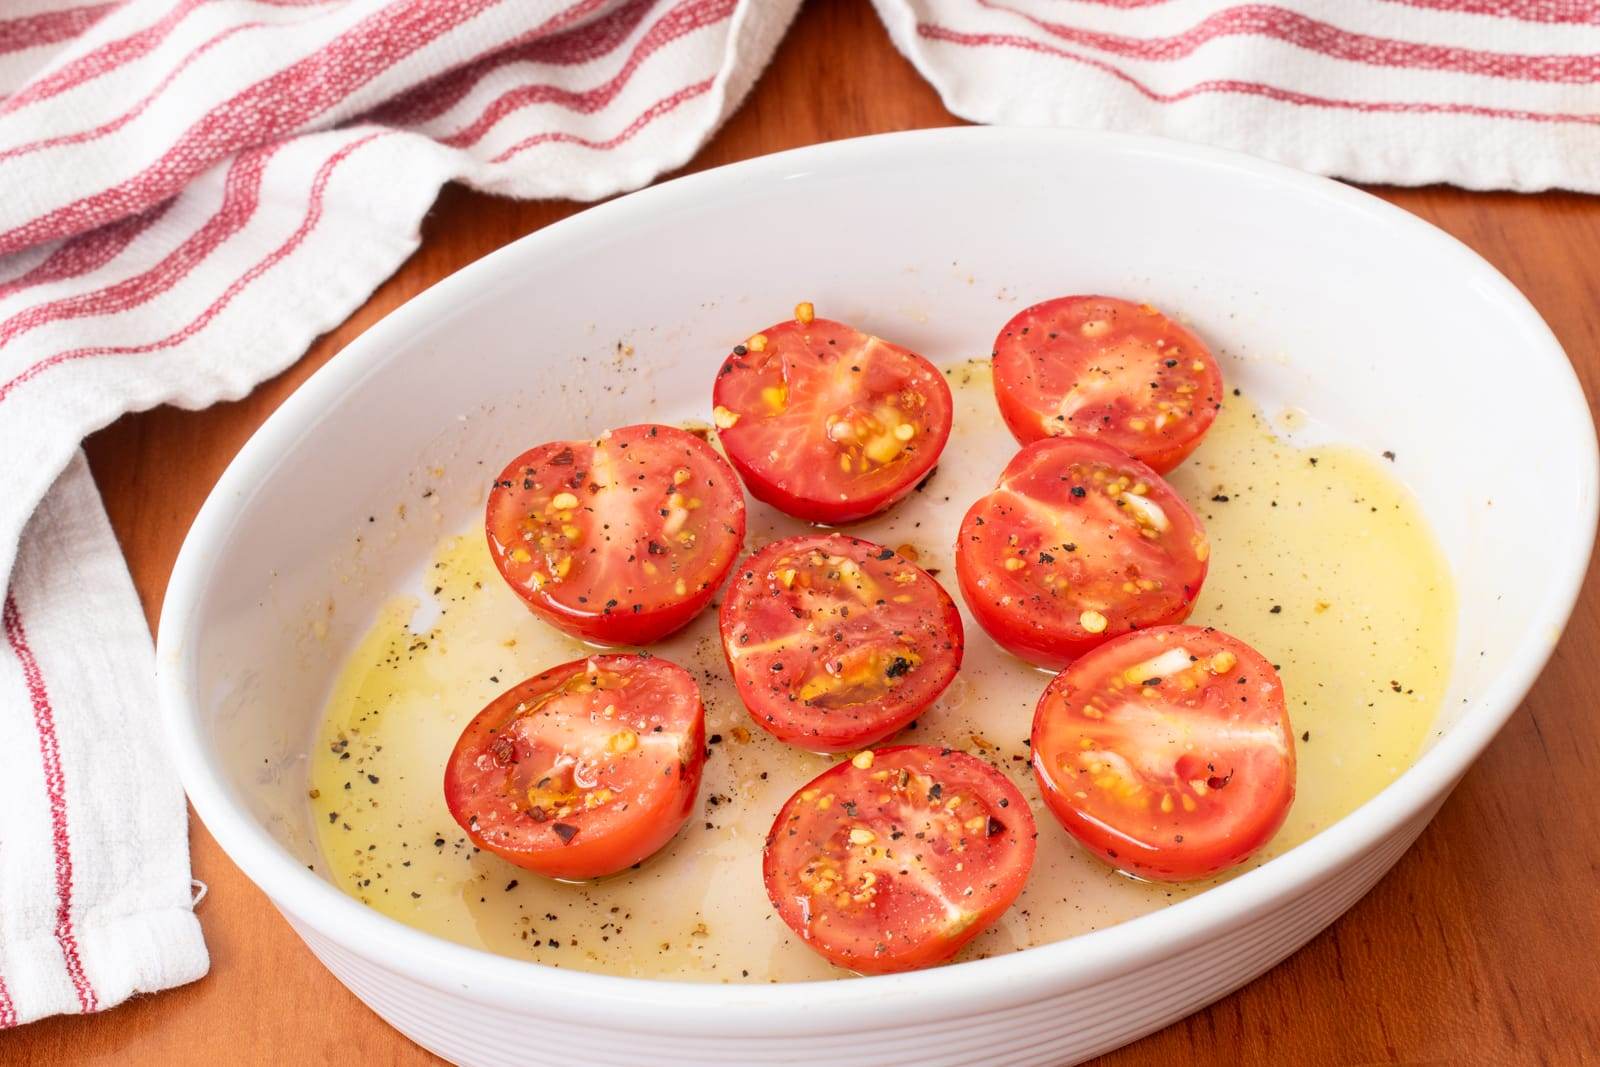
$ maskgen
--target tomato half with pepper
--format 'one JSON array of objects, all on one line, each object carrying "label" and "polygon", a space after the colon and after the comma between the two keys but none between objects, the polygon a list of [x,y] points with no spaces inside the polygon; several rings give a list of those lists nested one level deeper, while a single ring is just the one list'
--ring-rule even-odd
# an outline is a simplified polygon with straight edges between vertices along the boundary
[{"label": "tomato half with pepper", "polygon": [[1025,884],[1035,854],[1036,828],[1024,797],[1008,777],[984,761],[966,753],[932,746],[904,746],[865,751],[825,772],[793,795],[780,811],[768,837],[764,854],[764,875],[769,896],[780,917],[807,945],[837,965],[866,975],[911,970],[944,962],[990,925],[1013,903]]},{"label": "tomato half with pepper", "polygon": [[951,597],[931,575],[887,547],[841,534],[803,534],[769,544],[739,565],[720,609],[721,636],[732,679],[753,720],[783,741],[818,751],[837,752],[863,747],[895,732],[923,712],[956,677],[962,658],[964,639],[960,615]]},{"label": "tomato half with pepper", "polygon": [[1240,863],[1265,846],[1282,824],[1294,798],[1296,765],[1293,735],[1280,679],[1270,662],[1247,644],[1216,629],[1170,625],[1142,631],[1108,643],[1079,659],[1048,686],[1037,707],[1032,732],[1033,764],[1046,804],[1070,833],[1107,864],[1144,878],[1174,882],[1209,877]]},{"label": "tomato half with pepper", "polygon": [[746,510],[736,477],[712,447],[694,434],[668,425],[644,424],[614,429],[594,440],[549,442],[528,450],[510,463],[493,484],[486,510],[486,531],[493,560],[506,581],[537,615],[575,637],[607,644],[648,644],[682,627],[707,606],[733,564],[744,538]]},{"label": "tomato half with pepper", "polygon": [[705,743],[704,711],[697,686],[686,670],[666,660],[646,655],[611,654],[563,664],[517,684],[490,703],[466,726],[447,763],[443,787],[450,812],[475,844],[517,865],[557,879],[589,879],[622,871],[655,853],[677,833],[692,811],[703,770]]},{"label": "tomato half with pepper", "polygon": [[1015,437],[1023,444],[1051,436],[1088,437],[1111,445],[1166,474],[1198,446],[1220,407],[1224,387],[1218,365],[1206,344],[1153,307],[1107,296],[1081,295],[1048,300],[1020,311],[1000,331],[993,349],[993,384],[1002,416]]},{"label": "tomato half with pepper", "polygon": [[907,495],[934,468],[951,431],[952,409],[950,389],[937,368],[916,353],[843,324],[820,318],[795,319],[774,325],[736,345],[719,370],[713,391],[714,419],[723,448],[753,496],[792,516],[819,523],[845,523],[880,512]]},{"label": "tomato half with pepper", "polygon": [[958,582],[971,613],[1000,646],[1037,665],[1059,669],[1097,645],[1132,630],[1183,621],[1190,612],[1206,575],[1209,546],[1199,520],[1176,491],[1148,466],[1099,441],[1076,438],[1048,438],[1024,447],[1005,468],[995,489],[972,505],[959,528],[956,556]]}]

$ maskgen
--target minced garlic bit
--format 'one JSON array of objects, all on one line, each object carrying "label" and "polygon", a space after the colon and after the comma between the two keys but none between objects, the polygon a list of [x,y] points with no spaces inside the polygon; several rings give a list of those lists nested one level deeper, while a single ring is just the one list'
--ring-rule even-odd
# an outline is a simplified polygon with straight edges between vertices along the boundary
[{"label": "minced garlic bit", "polygon": [[578,503],[577,497],[572,492],[561,492],[553,497],[551,501],[551,506],[556,510],[571,510],[577,507]]},{"label": "minced garlic bit", "polygon": [[1170,528],[1170,522],[1164,510],[1155,502],[1140,492],[1142,487],[1146,493],[1149,489],[1141,483],[1120,494],[1119,501],[1134,517],[1140,526],[1161,533]]},{"label": "minced garlic bit", "polygon": [[857,845],[867,845],[876,840],[876,836],[872,831],[861,826],[851,827],[849,834],[849,839],[852,844]]},{"label": "minced garlic bit", "polygon": [[713,415],[714,424],[720,429],[731,429],[737,422],[740,415],[723,406],[719,405],[714,408]]},{"label": "minced garlic bit", "polygon": [[870,749],[861,751],[854,756],[851,761],[852,765],[856,768],[865,770],[871,767],[874,760],[874,754]]},{"label": "minced garlic bit", "polygon": [[1097,634],[1105,631],[1108,625],[1108,620],[1101,612],[1090,609],[1081,613],[1079,621],[1083,629],[1092,634]]},{"label": "minced garlic bit", "polygon": [[808,301],[798,303],[795,308],[795,319],[802,324],[809,324],[815,319],[815,311],[813,303]]},{"label": "minced garlic bit", "polygon": [[1232,652],[1224,650],[1215,654],[1210,660],[1210,668],[1213,674],[1222,674],[1231,670],[1237,664],[1237,658]]}]

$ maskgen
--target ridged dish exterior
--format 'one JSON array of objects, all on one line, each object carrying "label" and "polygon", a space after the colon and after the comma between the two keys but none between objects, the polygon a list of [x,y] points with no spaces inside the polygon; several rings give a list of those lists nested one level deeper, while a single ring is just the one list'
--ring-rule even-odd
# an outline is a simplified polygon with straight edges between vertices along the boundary
[{"label": "ridged dish exterior", "polygon": [[833,1067],[1054,1067],[1078,1063],[1118,1047],[1169,1024],[1240,987],[1290,955],[1346,911],[1391,868],[1431,819],[1442,797],[1368,853],[1300,897],[1283,902],[1237,930],[1090,987],[1064,990],[999,1012],[925,1020],[909,1026],[754,1038],[667,1030],[629,1030],[621,1018],[615,1030],[573,1025],[562,1020],[559,1003],[530,1005],[523,1011],[498,1010],[395,974],[377,960],[360,957],[290,914],[291,924],[328,969],[381,1017],[423,1047],[463,1067],[525,1067],[536,1049],[538,1062],[570,1062],[592,1067],[746,1065],[826,1063]]}]

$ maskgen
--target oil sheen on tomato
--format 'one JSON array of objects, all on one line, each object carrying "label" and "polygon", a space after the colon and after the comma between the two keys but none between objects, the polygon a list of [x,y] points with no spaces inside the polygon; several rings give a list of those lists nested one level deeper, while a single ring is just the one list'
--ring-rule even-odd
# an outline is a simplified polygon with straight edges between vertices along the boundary
[{"label": "oil sheen on tomato", "polygon": [[[516,958],[613,974],[713,981],[807,980],[843,975],[797,941],[768,905],[762,882],[761,847],[774,815],[789,795],[835,761],[785,746],[750,724],[728,678],[712,610],[654,649],[692,671],[705,699],[710,746],[697,814],[671,843],[639,869],[588,886],[551,882],[472,848],[446,810],[440,785],[443,763],[464,725],[489,699],[523,677],[587,651],[529,614],[497,577],[475,527],[443,542],[416,595],[392,600],[346,663],[311,754],[312,807],[324,858],[320,869],[350,894],[414,928]],[[1366,801],[1412,762],[1431,729],[1448,672],[1455,608],[1447,567],[1415,505],[1378,456],[1338,447],[1297,450],[1278,441],[1247,397],[1230,397],[1201,449],[1168,477],[1201,514],[1213,546],[1211,572],[1191,622],[1219,626],[1255,646],[1282,670],[1299,757],[1298,796],[1282,830],[1251,866],[1298,843]],[[1034,871],[1017,904],[957,959],[1008,952],[1123,921],[1214,885],[1157,886],[1117,875],[1078,847],[1040,805],[1025,747],[1034,707],[1049,677],[998,650],[970,619],[963,673],[918,724],[884,743],[940,743],[982,755],[1006,770],[1033,805],[1040,834]],[[851,534],[912,551],[953,592],[952,544],[965,506],[988,489],[1017,446],[996,412],[986,362],[949,370],[956,408],[954,436],[932,481],[887,514],[850,528]],[[749,513],[748,548],[807,528],[756,503]]]}]

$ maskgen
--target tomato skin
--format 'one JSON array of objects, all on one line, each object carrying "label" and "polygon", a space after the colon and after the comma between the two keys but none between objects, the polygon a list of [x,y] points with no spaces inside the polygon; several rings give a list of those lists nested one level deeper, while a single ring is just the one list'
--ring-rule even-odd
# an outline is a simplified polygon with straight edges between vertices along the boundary
[{"label": "tomato skin", "polygon": [[[785,321],[760,332],[761,350],[740,344],[722,363],[713,390],[719,440],[752,496],[798,519],[827,524],[851,522],[881,512],[905,497],[932,471],[947,441],[952,423],[952,398],[942,374],[924,358],[904,348],[825,318]],[[863,418],[865,408],[888,412],[915,431],[911,438],[887,444],[882,463],[865,459],[868,448],[852,440],[834,440],[828,420],[843,413]],[[852,474],[840,470],[842,457],[857,466]]]},{"label": "tomato skin", "polygon": [[[922,713],[948,686],[960,669],[965,639],[959,611],[949,594],[930,575],[882,545],[841,534],[801,534],[770,543],[748,558],[737,570],[720,609],[720,630],[730,673],[752,720],[782,741],[820,752],[841,752],[864,747],[894,733]],[[867,690],[862,701],[830,703],[844,686],[825,684],[839,677]],[[771,641],[797,637],[802,643],[772,653],[763,650]],[[830,578],[847,563],[859,568],[860,579]],[[815,626],[808,638],[799,626]],[[813,699],[799,696],[815,689]]]},{"label": "tomato skin", "polygon": [[[908,745],[869,750],[824,772],[789,799],[777,815],[763,854],[763,873],[769,897],[780,917],[810,947],[836,965],[864,974],[885,974],[945,963],[992,923],[1015,901],[1026,881],[1034,859],[1037,831],[1025,798],[1007,776],[974,755],[933,746]],[[913,852],[897,851],[896,841],[915,842]],[[855,838],[852,831],[870,827],[871,840]],[[839,901],[840,890],[851,891],[844,904]],[[962,822],[984,822],[975,830]],[[959,901],[959,916],[948,912]],[[942,900],[929,895],[935,885]]]},{"label": "tomato skin", "polygon": [[[1271,840],[1285,819],[1295,794],[1295,748],[1281,681],[1270,663],[1246,643],[1214,629],[1194,626],[1169,626],[1134,633],[1101,646],[1058,675],[1041,695],[1032,730],[1033,767],[1046,805],[1071,835],[1108,865],[1144,879],[1175,882],[1207,878],[1245,861]],[[1200,678],[1198,691],[1185,691],[1181,675],[1175,696],[1170,675],[1151,688],[1127,676],[1168,650],[1181,648],[1195,658],[1187,673]],[[1095,755],[1102,749],[1115,753],[1138,773],[1136,804],[1117,795],[1128,783]],[[1156,800],[1156,794],[1178,798],[1169,804]],[[1139,730],[1153,743],[1139,745]],[[1232,658],[1221,670],[1218,655]]]},{"label": "tomato skin", "polygon": [[[644,860],[670,842],[694,810],[705,759],[704,709],[694,679],[682,668],[657,656],[611,654],[561,664],[512,687],[489,704],[465,727],[446,765],[443,792],[452,815],[476,845],[516,865],[555,878],[581,881],[616,873]],[[571,788],[573,812],[533,810],[532,797],[523,795],[529,781],[546,784],[572,766],[585,766],[599,787],[614,788],[616,803],[585,804],[592,790]],[[571,725],[538,722],[540,716],[552,718],[560,700],[584,700],[592,723],[596,704],[613,703],[622,712],[599,723],[599,734],[576,736]],[[631,730],[635,741],[618,753],[594,743],[598,737],[626,737]]]},{"label": "tomato skin", "polygon": [[[1001,329],[994,346],[994,388],[1002,417],[1017,440],[1024,445],[1052,436],[1092,437],[1118,448],[1165,475],[1196,449],[1215,418],[1224,394],[1220,369],[1208,347],[1194,335],[1152,307],[1112,297],[1081,295],[1056,298],[1024,308]],[[1069,414],[1062,412],[1075,393],[1082,394]]]},{"label": "tomato skin", "polygon": [[[1006,465],[995,490],[975,502],[963,518],[956,547],[956,570],[960,590],[975,619],[1002,649],[1039,666],[1058,670],[1111,638],[1138,629],[1181,622],[1188,617],[1208,571],[1209,549],[1200,520],[1179,494],[1151,468],[1103,443],[1089,439],[1053,437],[1026,446]],[[1103,488],[1124,481],[1130,488],[1143,485],[1147,491],[1133,496],[1156,505],[1166,529],[1146,530],[1127,492],[1111,498]],[[1083,613],[1091,609],[1103,616],[1104,628],[1091,631]],[[1002,568],[1011,557],[1021,561],[1016,571]],[[1144,589],[1139,582],[1155,582],[1158,588]],[[1103,483],[1092,479],[1097,472],[1107,476]],[[1039,584],[1058,577],[1060,585]],[[1054,516],[1054,527],[1040,516]]]},{"label": "tomato skin", "polygon": [[[695,435],[670,425],[642,424],[612,430],[596,441],[553,441],[535,447],[513,459],[496,479],[486,506],[485,527],[492,558],[505,581],[536,615],[581,640],[613,645],[647,645],[683,627],[710,603],[735,561],[745,534],[746,510],[736,477],[715,449]],[[676,531],[667,531],[676,513],[665,504],[679,491],[683,500],[697,502]],[[553,504],[563,493],[575,498],[575,508],[554,512]],[[613,480],[603,487],[595,480],[602,465]],[[673,484],[677,471],[689,471],[688,480]],[[687,533],[695,538],[687,547],[679,539]],[[546,536],[554,542],[548,550],[539,545]]]}]

